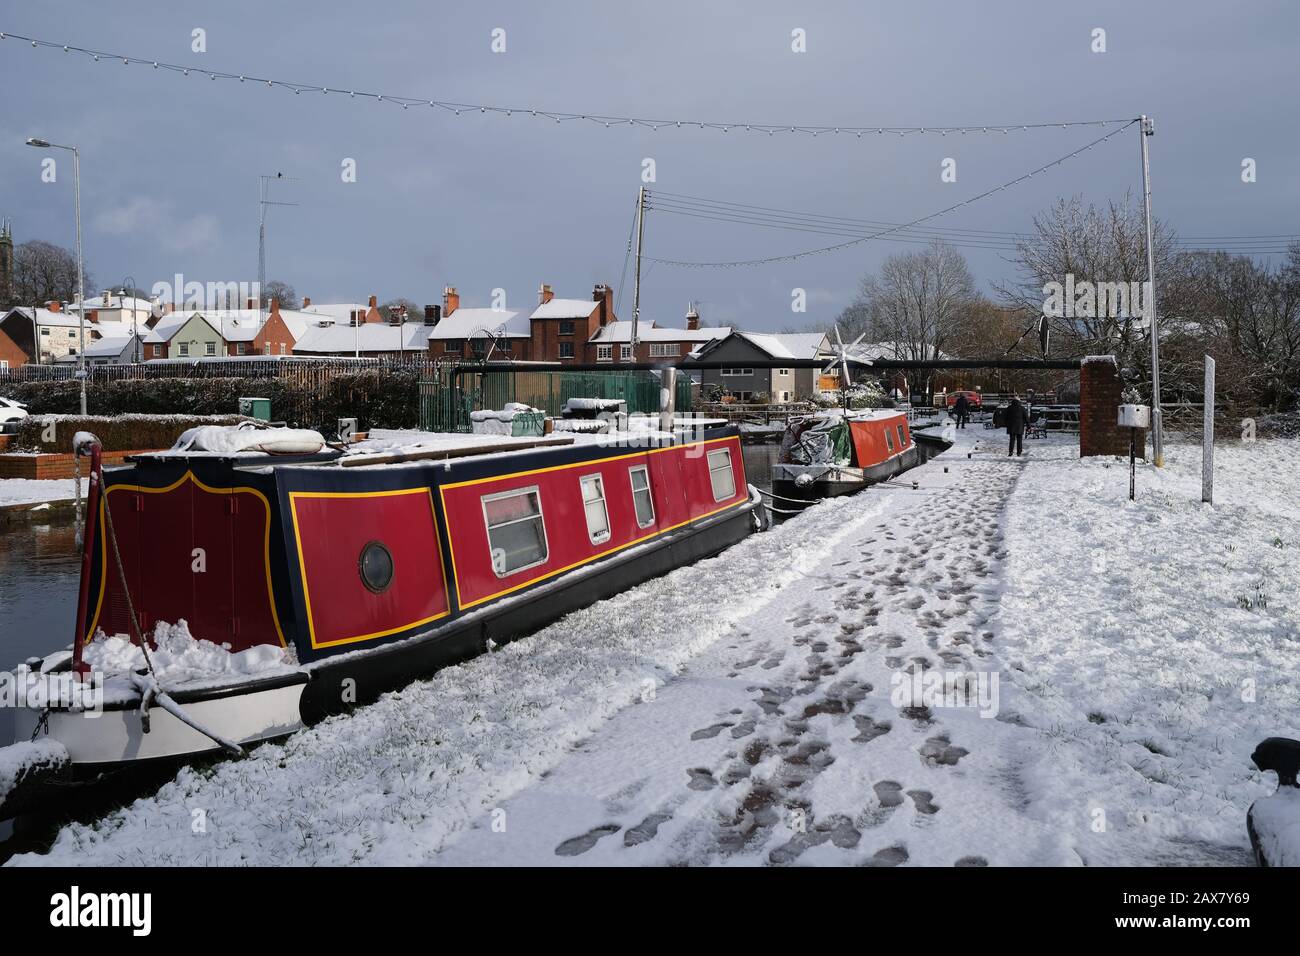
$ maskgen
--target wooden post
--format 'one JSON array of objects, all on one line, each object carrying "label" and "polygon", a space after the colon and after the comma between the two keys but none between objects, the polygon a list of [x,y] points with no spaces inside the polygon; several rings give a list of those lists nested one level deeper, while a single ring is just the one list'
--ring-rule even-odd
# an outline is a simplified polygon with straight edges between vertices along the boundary
[{"label": "wooden post", "polygon": [[1205,362],[1203,408],[1203,457],[1202,480],[1202,502],[1213,505],[1214,409],[1215,379],[1215,360],[1206,354]]}]

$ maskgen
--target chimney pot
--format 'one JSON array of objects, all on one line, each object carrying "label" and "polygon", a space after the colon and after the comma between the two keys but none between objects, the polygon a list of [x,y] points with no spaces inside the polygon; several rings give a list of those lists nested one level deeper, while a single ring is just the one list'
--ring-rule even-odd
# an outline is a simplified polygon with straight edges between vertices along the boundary
[{"label": "chimney pot", "polygon": [[302,301],[302,308],[305,309],[311,305],[311,301],[310,297],[304,297]]},{"label": "chimney pot", "polygon": [[276,298],[272,298],[270,305],[270,313],[273,314],[278,315],[279,311],[279,300]]},{"label": "chimney pot", "polygon": [[455,287],[445,286],[443,295],[444,299],[442,314],[443,317],[450,317],[459,307],[459,296]]},{"label": "chimney pot", "polygon": [[424,308],[424,325],[431,327],[436,326],[440,320],[441,314],[441,306],[436,305],[426,305]]},{"label": "chimney pot", "polygon": [[700,318],[698,312],[692,303],[689,303],[686,316],[687,330],[698,330],[700,326],[699,320]]},{"label": "chimney pot", "polygon": [[374,295],[370,295],[368,302],[368,307],[372,309],[376,307],[377,303],[377,297]]},{"label": "chimney pot", "polygon": [[57,313],[62,311],[62,304],[58,301],[49,301],[46,306],[47,310],[53,312]]},{"label": "chimney pot", "polygon": [[544,304],[553,300],[553,290],[551,284],[542,284],[539,289],[539,303]]}]

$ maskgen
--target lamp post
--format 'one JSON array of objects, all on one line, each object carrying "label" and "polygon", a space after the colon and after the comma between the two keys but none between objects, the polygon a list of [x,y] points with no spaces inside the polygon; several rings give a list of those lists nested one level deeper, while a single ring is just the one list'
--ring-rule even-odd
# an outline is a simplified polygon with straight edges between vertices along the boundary
[{"label": "lamp post", "polygon": [[33,147],[45,149],[56,148],[72,151],[74,161],[74,195],[76,230],[76,247],[78,274],[78,303],[79,325],[78,376],[80,383],[80,409],[83,416],[87,414],[86,370],[85,357],[85,323],[84,270],[82,254],[79,164],[79,149],[75,146],[63,145],[36,138],[28,138],[26,144]]}]

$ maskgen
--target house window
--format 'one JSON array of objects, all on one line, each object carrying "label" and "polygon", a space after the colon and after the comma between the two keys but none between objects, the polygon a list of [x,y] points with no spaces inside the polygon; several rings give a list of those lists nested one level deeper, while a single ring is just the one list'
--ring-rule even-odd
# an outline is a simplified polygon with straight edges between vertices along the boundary
[{"label": "house window", "polygon": [[907,440],[906,440],[904,427],[901,423],[897,426],[897,430],[900,448],[905,448],[907,444]]},{"label": "house window", "polygon": [[892,434],[888,428],[885,428],[884,434],[888,450],[892,454],[895,450],[895,448]]},{"label": "house window", "polygon": [[205,356],[216,356],[216,342],[205,342]]},{"label": "house window", "polygon": [[655,343],[650,345],[650,353],[651,357],[668,357],[680,355],[680,345],[677,343]]},{"label": "house window", "polygon": [[247,343],[239,342],[237,348],[237,354],[242,356],[247,354]]},{"label": "house window", "polygon": [[504,337],[499,338],[496,343],[498,351],[507,353],[513,350],[512,340],[510,338]]},{"label": "house window", "polygon": [[753,372],[753,368],[723,368],[721,372],[723,376],[731,376],[735,377],[746,376],[752,376]]},{"label": "house window", "polygon": [[50,334],[50,328],[41,328],[40,332],[42,336],[48,337]]},{"label": "house window", "polygon": [[558,335],[574,335],[574,322],[570,320],[559,321]]},{"label": "house window", "polygon": [[460,340],[452,340],[451,339],[443,341],[443,349],[444,353],[460,353],[463,349],[463,342]]},{"label": "house window", "polygon": [[600,543],[608,540],[610,535],[608,515],[603,486],[603,478],[598,474],[583,476],[580,480],[589,537],[592,543]]},{"label": "house window", "polygon": [[486,338],[470,339],[472,355],[476,358],[481,359],[486,355],[488,343]]},{"label": "house window", "polygon": [[189,343],[179,343],[179,357],[188,357],[189,353]]},{"label": "house window", "polygon": [[730,450],[722,449],[709,452],[707,457],[713,494],[716,502],[727,500],[735,496],[736,491]]},{"label": "house window", "polygon": [[648,474],[648,468],[644,466],[632,467],[629,472],[635,511],[638,525],[643,528],[649,527],[655,520],[654,509]]},{"label": "house window", "polygon": [[782,376],[787,376],[791,373],[789,369],[777,369],[775,374]]},{"label": "house window", "polygon": [[621,345],[621,361],[631,361],[633,356],[632,345]]},{"label": "house window", "polygon": [[163,352],[163,346],[159,345],[152,345],[152,353],[154,358],[158,358],[162,356]]},{"label": "house window", "polygon": [[613,357],[613,345],[597,345],[597,361],[604,362],[612,361]]},{"label": "house window", "polygon": [[75,339],[77,336],[77,331],[69,329],[67,335],[69,339]]},{"label": "house window", "polygon": [[574,358],[574,343],[570,342],[559,343],[559,359],[570,359]]},{"label": "house window", "polygon": [[790,391],[781,391],[779,394],[779,402],[785,403],[790,401]]},{"label": "house window", "polygon": [[484,512],[493,569],[498,577],[504,577],[524,569],[544,563],[549,553],[538,487],[532,487],[485,496],[481,499]]}]

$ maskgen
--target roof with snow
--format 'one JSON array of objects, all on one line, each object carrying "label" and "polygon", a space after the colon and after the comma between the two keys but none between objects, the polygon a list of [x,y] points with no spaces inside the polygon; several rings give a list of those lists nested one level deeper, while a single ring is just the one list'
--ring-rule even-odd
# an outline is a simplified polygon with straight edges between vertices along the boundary
[{"label": "roof with snow", "polygon": [[96,341],[86,347],[84,355],[89,359],[98,358],[116,358],[133,349],[136,341],[134,336],[128,334],[124,336],[107,337]]},{"label": "roof with snow", "polygon": [[526,338],[530,335],[529,318],[519,312],[503,309],[481,308],[458,308],[450,315],[443,318],[434,327],[424,326],[428,331],[426,338],[430,340],[459,340],[472,338],[475,332],[501,332],[510,337]]},{"label": "roof with snow", "polygon": [[309,329],[294,345],[295,354],[309,353],[347,356],[357,352],[427,351],[427,338],[428,328],[420,322],[409,322],[399,326],[382,323],[366,323],[356,326],[331,325]]},{"label": "roof with snow", "polygon": [[[637,339],[642,342],[705,342],[725,337],[733,332],[730,327],[711,327],[694,330],[675,328],[659,328],[652,322],[637,322]],[[630,342],[633,323],[629,320],[611,322],[597,330],[588,341],[599,344]]]},{"label": "roof with snow", "polygon": [[[313,303],[297,311],[330,319],[336,322],[350,323],[352,312],[359,310],[364,314],[369,310],[368,304],[356,303]],[[285,310],[281,309],[282,316]]]},{"label": "roof with snow", "polygon": [[588,318],[600,303],[592,300],[554,298],[549,301],[541,304],[531,313],[531,318],[542,319],[567,319]]},{"label": "roof with snow", "polygon": [[817,358],[826,346],[826,337],[824,333],[755,333],[742,331],[737,334],[774,358],[807,359]]},{"label": "roof with snow", "polygon": [[[154,304],[149,300],[136,297],[110,296],[110,305],[104,306],[104,299],[102,295],[86,299],[85,304],[87,309],[104,309],[115,310],[119,309],[137,311],[150,312]],[[74,312],[78,311],[78,305],[74,303],[66,306],[67,310]]]},{"label": "roof with snow", "polygon": [[197,310],[177,310],[162,316],[152,329],[146,335],[144,341],[148,343],[167,343],[187,324],[197,316],[207,322],[213,329],[218,330],[216,324],[208,320],[203,313]]}]

